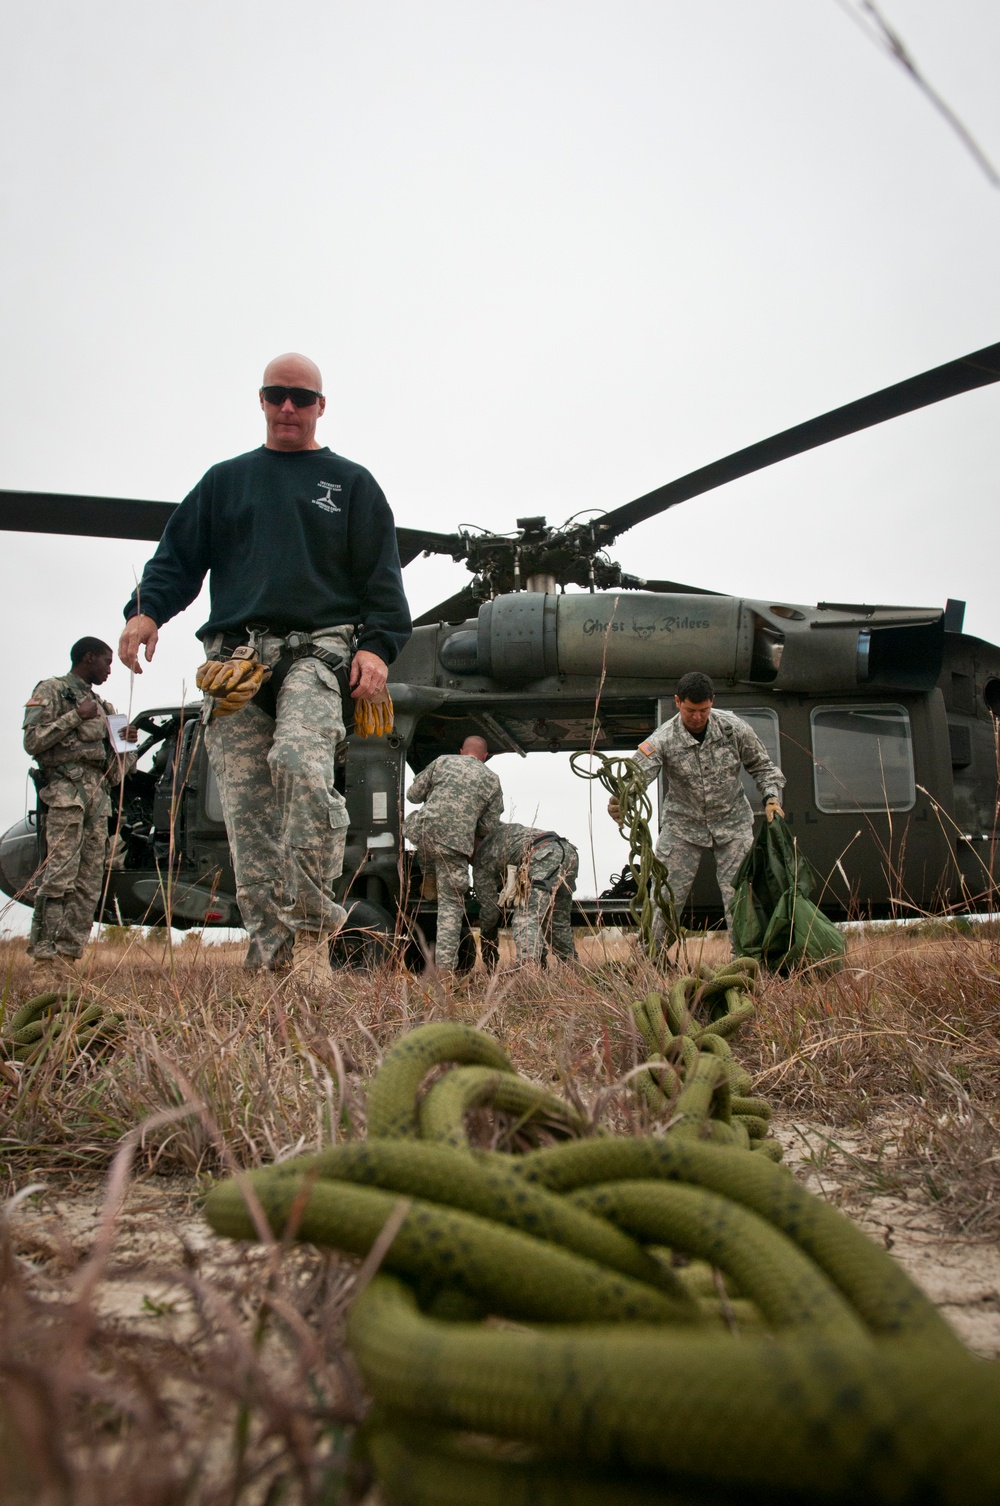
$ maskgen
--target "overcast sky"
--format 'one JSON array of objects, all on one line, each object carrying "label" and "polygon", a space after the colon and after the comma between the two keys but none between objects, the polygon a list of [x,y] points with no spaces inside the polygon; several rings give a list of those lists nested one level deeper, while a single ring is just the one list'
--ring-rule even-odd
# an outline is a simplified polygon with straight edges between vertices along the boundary
[{"label": "overcast sky", "polygon": [[[300,348],[321,364],[330,403],[319,436],[379,478],[402,525],[510,527],[525,512],[560,521],[582,508],[612,507],[751,441],[998,339],[999,194],[908,76],[870,42],[835,0],[505,0],[326,0],[319,6],[278,6],[254,0],[102,0],[101,6],[6,0],[0,75],[3,255],[0,486],[180,500],[210,464],[262,441],[256,387],[270,355]],[[967,630],[1000,641],[995,558],[1000,388],[989,388],[848,439],[684,505],[622,537],[614,551],[625,569],[754,597],[931,603],[967,599]],[[0,720],[0,827],[22,816],[26,796],[19,710],[37,679],[66,670],[68,644],[85,631],[117,641],[123,605],[150,546],[6,534],[0,576],[9,653],[7,714]],[[992,0],[883,0],[913,57],[996,163],[1000,158],[1000,7]],[[552,763],[496,761],[521,818],[559,826],[586,848],[586,790]],[[198,605],[166,628],[158,657],[134,689],[136,707],[175,702],[199,663]],[[405,574],[415,612],[458,589],[464,573],[449,561],[416,561]],[[602,823],[599,878],[624,856]],[[120,664],[104,692],[124,710],[131,688]]]}]

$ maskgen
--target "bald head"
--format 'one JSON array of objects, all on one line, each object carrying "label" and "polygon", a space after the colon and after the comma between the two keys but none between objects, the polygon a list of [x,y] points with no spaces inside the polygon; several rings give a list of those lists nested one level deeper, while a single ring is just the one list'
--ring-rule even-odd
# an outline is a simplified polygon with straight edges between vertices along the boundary
[{"label": "bald head", "polygon": [[[271,360],[265,368],[260,394],[260,401],[267,425],[266,448],[282,451],[296,451],[316,449],[320,447],[315,435],[318,420],[325,410],[325,399],[322,395],[322,379],[318,366],[308,358],[298,353],[287,353]],[[298,407],[289,394],[288,389],[297,389],[296,395],[306,404]],[[269,401],[268,396],[276,396],[279,400]]]},{"label": "bald head", "polygon": [[318,366],[308,358],[298,353],[286,353],[271,360],[266,367],[262,380],[262,386],[277,384],[309,388],[322,393],[322,378]]},{"label": "bald head", "polygon": [[472,756],[485,764],[490,755],[488,744],[481,736],[471,735],[465,739],[459,751],[461,755]]}]

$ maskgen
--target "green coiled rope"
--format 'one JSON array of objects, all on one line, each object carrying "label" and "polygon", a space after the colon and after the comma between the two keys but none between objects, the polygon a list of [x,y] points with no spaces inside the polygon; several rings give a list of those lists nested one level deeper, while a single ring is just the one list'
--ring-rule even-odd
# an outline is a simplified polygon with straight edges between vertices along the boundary
[{"label": "green coiled rope", "polygon": [[31,998],[6,1021],[0,1043],[0,1048],[9,1058],[31,1062],[53,1046],[60,1037],[68,1034],[78,1051],[112,1039],[122,1021],[122,1016],[68,989],[65,993],[47,992]]},{"label": "green coiled rope", "polygon": [[512,1116],[517,1130],[523,1131],[541,1127],[554,1134],[580,1134],[586,1126],[582,1116],[562,1100],[507,1070],[502,1072],[483,1067],[467,1066],[455,1068],[434,1084],[424,1096],[419,1109],[420,1137],[460,1148],[466,1143],[464,1116],[477,1106],[488,1106]]},{"label": "green coiled rope", "polygon": [[[728,1040],[749,1011],[749,971],[729,968],[685,980],[635,1013],[667,1122],[662,1133],[635,1137],[596,1136],[568,1104],[560,1119],[549,1091],[518,1078],[498,1042],[469,1027],[443,1023],[418,1028],[391,1047],[369,1089],[369,1139],[250,1173],[249,1182],[273,1231],[364,1255],[395,1213],[399,1225],[380,1269],[349,1312],[348,1339],[375,1404],[360,1440],[391,1506],[765,1506],[820,1502],[982,1506],[1000,1499],[1000,1372],[968,1354],[934,1307],[886,1253],[759,1149],[769,1112],[732,1056]],[[484,1103],[519,1117],[536,1109],[566,1140],[520,1154],[473,1150],[463,1127],[470,1107]],[[206,1215],[217,1232],[253,1239],[254,1226],[237,1183],[224,1181],[208,1197]],[[458,1062],[426,1087],[426,1076]]]},{"label": "green coiled rope", "polygon": [[[646,785],[634,763],[630,759],[614,758],[593,752],[571,754],[570,763],[575,775],[589,781],[597,780],[618,801],[620,825],[629,845],[628,865],[636,884],[636,895],[629,899],[629,912],[639,932],[644,950],[651,958],[659,949],[654,939],[654,917],[658,911],[665,927],[664,945],[672,945],[681,934],[667,867],[656,855],[649,825],[652,814],[652,805]],[[597,766],[589,768],[579,761],[588,758],[597,761]]]},{"label": "green coiled rope", "polygon": [[698,974],[679,979],[665,996],[654,992],[632,1006],[632,1016],[652,1066],[638,1076],[638,1089],[651,1112],[670,1115],[679,1133],[701,1133],[706,1107],[711,1111],[713,1138],[719,1143],[733,1143],[780,1160],[780,1147],[768,1135],[771,1112],[766,1101],[750,1096],[751,1078],[735,1059],[728,1041],[754,1013],[749,993],[759,974],[758,964],[750,959],[737,959],[715,970],[702,968]]}]

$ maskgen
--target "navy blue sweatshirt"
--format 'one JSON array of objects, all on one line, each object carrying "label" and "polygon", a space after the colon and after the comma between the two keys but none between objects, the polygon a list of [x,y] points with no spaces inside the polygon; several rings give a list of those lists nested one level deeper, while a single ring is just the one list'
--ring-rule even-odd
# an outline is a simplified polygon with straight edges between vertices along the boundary
[{"label": "navy blue sweatshirt", "polygon": [[225,631],[240,632],[248,622],[262,623],[279,632],[354,623],[358,628],[357,645],[393,662],[411,634],[411,620],[403,588],[392,513],[381,490],[367,469],[333,453],[329,448],[288,452],[263,447],[213,466],[171,516],[159,544],[125,610],[126,619],[141,611],[161,626],[196,598],[206,572],[210,572],[211,611],[198,636]]}]

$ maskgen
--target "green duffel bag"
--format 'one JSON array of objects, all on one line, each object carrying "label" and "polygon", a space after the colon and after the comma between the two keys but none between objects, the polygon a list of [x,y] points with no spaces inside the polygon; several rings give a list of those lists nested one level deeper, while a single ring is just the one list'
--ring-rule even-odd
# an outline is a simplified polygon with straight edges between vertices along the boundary
[{"label": "green duffel bag", "polygon": [[810,898],[816,886],[816,874],[808,860],[803,857],[783,820],[777,816],[771,823],[763,821],[751,848],[737,872],[734,888],[733,917],[734,955],[754,958],[771,971],[789,970],[796,965],[822,963],[833,970],[842,968],[846,947],[844,936],[819,910]]}]

